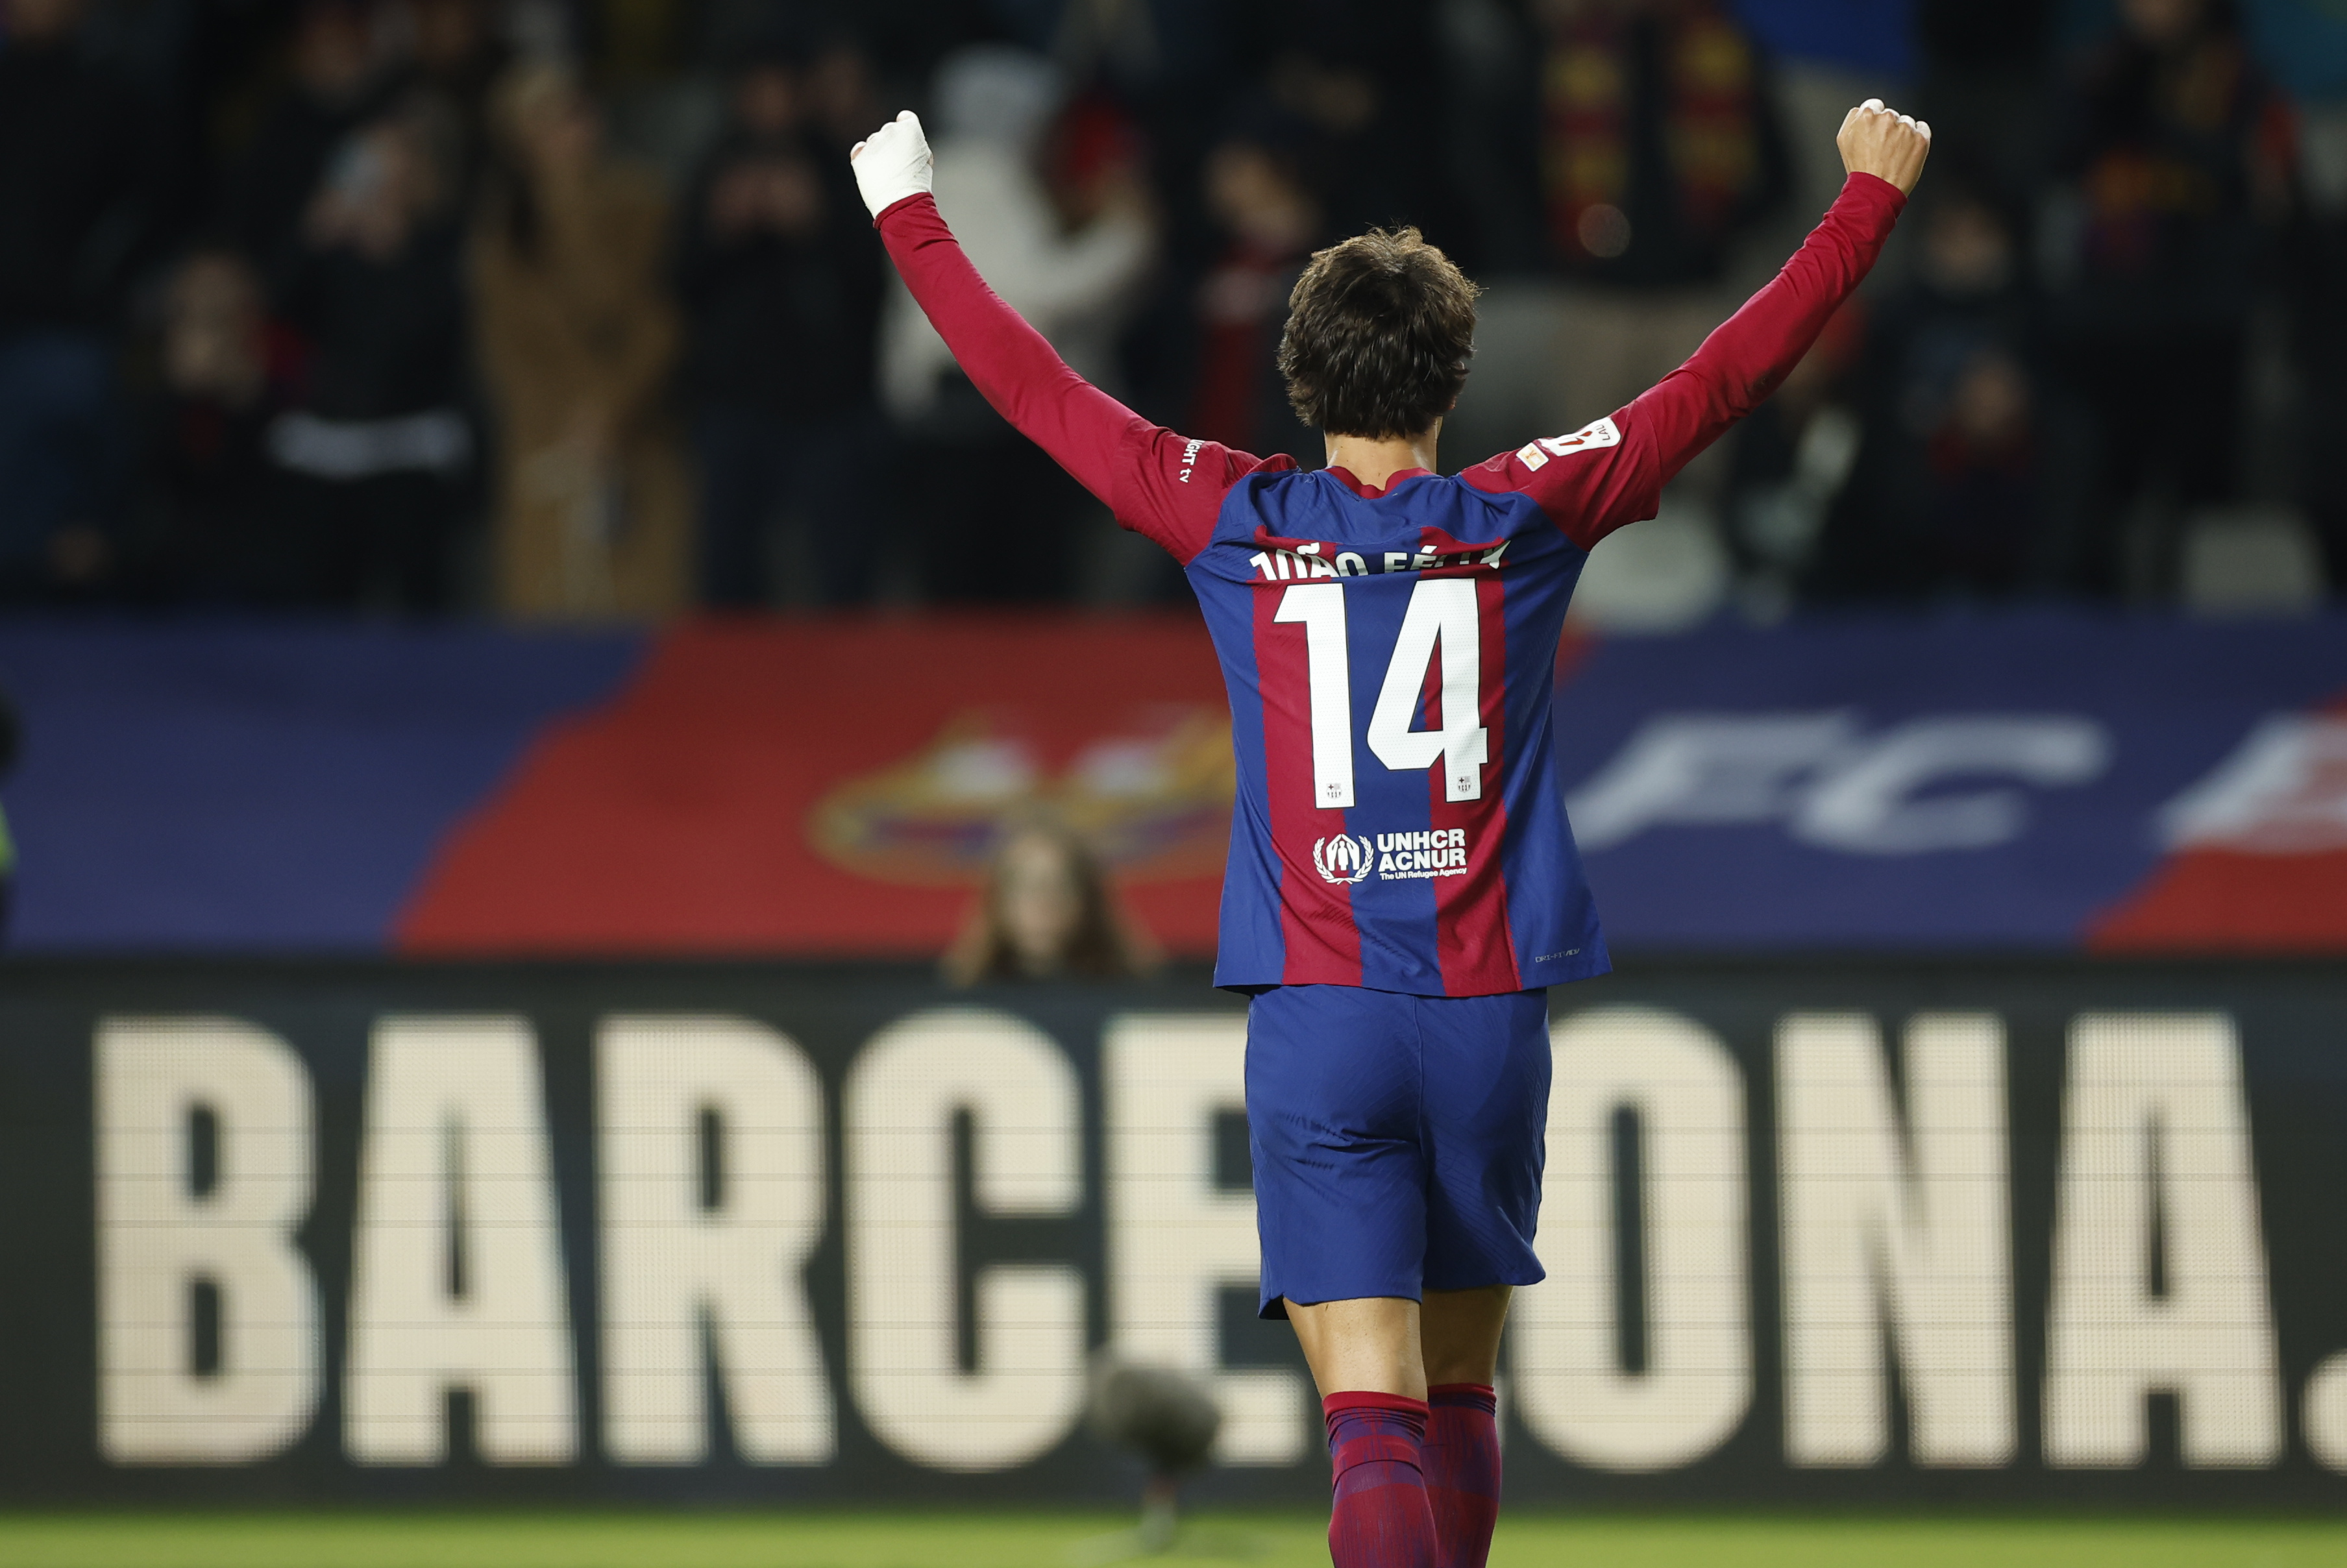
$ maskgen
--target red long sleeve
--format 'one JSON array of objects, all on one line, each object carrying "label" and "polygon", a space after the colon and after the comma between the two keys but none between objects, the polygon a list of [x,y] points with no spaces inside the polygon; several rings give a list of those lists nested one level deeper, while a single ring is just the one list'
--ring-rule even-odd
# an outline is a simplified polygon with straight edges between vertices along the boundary
[{"label": "red long sleeve", "polygon": [[1211,443],[1189,442],[1147,421],[1075,374],[1043,337],[985,282],[953,236],[931,197],[923,193],[891,205],[878,217],[877,229],[904,282],[970,381],[992,406],[1115,513],[1121,524],[1154,539],[1185,563],[1204,548],[1224,493],[1244,474],[1262,466],[1259,460]]},{"label": "red long sleeve", "polygon": [[1655,516],[1663,487],[1702,450],[1765,400],[1809,351],[1827,323],[1871,268],[1906,200],[1893,186],[1871,175],[1853,174],[1822,220],[1778,276],[1707,338],[1693,357],[1625,407],[1572,436],[1536,441],[1462,472],[1462,480],[1485,490],[1517,490],[1531,496],[1575,543],[1587,549],[1621,526]]}]

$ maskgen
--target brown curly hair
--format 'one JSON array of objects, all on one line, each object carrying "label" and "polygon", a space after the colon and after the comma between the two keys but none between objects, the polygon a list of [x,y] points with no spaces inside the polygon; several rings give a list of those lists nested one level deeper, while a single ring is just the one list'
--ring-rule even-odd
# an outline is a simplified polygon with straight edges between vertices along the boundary
[{"label": "brown curly hair", "polygon": [[1277,362],[1297,417],[1328,435],[1383,438],[1413,437],[1431,428],[1453,405],[1468,374],[1480,289],[1414,227],[1369,231],[1315,253],[1295,286]]}]

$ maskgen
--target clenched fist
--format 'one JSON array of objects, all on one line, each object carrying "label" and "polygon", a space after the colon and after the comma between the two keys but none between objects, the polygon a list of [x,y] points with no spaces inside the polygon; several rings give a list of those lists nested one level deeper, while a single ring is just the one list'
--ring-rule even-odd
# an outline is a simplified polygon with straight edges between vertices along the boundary
[{"label": "clenched fist", "polygon": [[875,220],[892,204],[914,195],[928,193],[932,190],[932,155],[918,117],[907,109],[850,149],[850,162],[861,194]]},{"label": "clenched fist", "polygon": [[1887,108],[1878,97],[1850,109],[1836,139],[1847,171],[1872,174],[1896,186],[1902,194],[1912,194],[1932,146],[1930,125]]}]

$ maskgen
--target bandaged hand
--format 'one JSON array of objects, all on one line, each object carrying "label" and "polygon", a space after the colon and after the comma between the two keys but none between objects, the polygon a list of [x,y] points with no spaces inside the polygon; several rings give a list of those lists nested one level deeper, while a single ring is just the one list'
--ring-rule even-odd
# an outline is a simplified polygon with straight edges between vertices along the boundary
[{"label": "bandaged hand", "polygon": [[911,196],[929,193],[932,188],[932,154],[917,116],[908,109],[850,149],[851,165],[862,198],[875,219],[889,207]]}]

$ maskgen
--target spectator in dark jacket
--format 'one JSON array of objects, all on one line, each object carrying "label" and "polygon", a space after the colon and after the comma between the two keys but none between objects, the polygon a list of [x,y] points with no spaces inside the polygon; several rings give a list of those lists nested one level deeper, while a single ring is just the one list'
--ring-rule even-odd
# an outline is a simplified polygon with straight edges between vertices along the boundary
[{"label": "spectator in dark jacket", "polygon": [[373,7],[364,0],[300,0],[287,48],[287,79],[264,108],[251,139],[228,173],[225,213],[227,231],[240,248],[259,265],[272,286],[303,263],[303,224],[333,159],[355,133],[382,111],[393,83],[380,46]]},{"label": "spectator in dark jacket", "polygon": [[415,0],[409,8],[414,35],[412,88],[438,103],[455,131],[456,202],[470,211],[488,155],[488,98],[494,85],[507,66],[509,51],[493,31],[487,0]]},{"label": "spectator in dark jacket", "polygon": [[271,424],[268,438],[272,457],[287,477],[287,505],[302,541],[311,595],[323,603],[428,613],[446,608],[449,548],[474,468],[475,442],[466,407],[468,391],[463,216],[455,204],[454,132],[432,99],[416,97],[363,128],[341,149],[305,219],[302,249],[282,293],[282,315],[306,342],[307,360],[298,403]]},{"label": "spectator in dark jacket", "polygon": [[1986,194],[1987,185],[1952,170],[1920,212],[1913,276],[1879,302],[1867,327],[1865,361],[1852,393],[1864,436],[1844,504],[1836,507],[1811,586],[1825,597],[2000,597],[2046,584],[2057,422],[2051,415],[2044,384],[2040,313],[2028,282],[2016,220]]},{"label": "spectator in dark jacket", "polygon": [[141,408],[139,527],[132,567],[140,598],[214,602],[282,603],[301,597],[299,541],[282,533],[281,482],[266,453],[266,432],[284,401],[282,354],[272,354],[260,282],[241,258],[225,250],[200,250],[178,265],[167,288],[157,358],[157,383]]},{"label": "spectator in dark jacket", "polygon": [[[2168,585],[2161,550],[2131,550],[2124,535],[2132,503],[2146,497],[2173,508],[2225,501],[2234,494],[2246,333],[2271,229],[2288,211],[2291,133],[2285,108],[2251,64],[2229,6],[2220,0],[2123,0],[2120,27],[2087,57],[2065,99],[2072,117],[2058,158],[2077,216],[2064,261],[2070,275],[2054,301],[2069,383],[2092,420],[2096,453],[2093,480],[2066,571],[2075,589],[2100,595],[2163,590]],[[2178,533],[2172,515],[2157,537],[2172,546]]]},{"label": "spectator in dark jacket", "polygon": [[705,603],[735,609],[767,605],[776,597],[771,532],[780,512],[794,511],[810,541],[815,599],[829,605],[858,602],[871,594],[872,556],[864,484],[879,429],[872,386],[882,276],[882,256],[846,173],[845,154],[825,148],[809,127],[801,73],[794,59],[773,53],[752,61],[733,81],[729,129],[700,169],[682,209],[676,284],[689,323],[682,381],[691,405],[702,483],[700,592]]},{"label": "spectator in dark jacket", "polygon": [[121,425],[113,387],[111,326],[128,272],[143,238],[146,154],[139,102],[120,79],[83,53],[79,0],[0,0],[0,596],[20,599],[87,589],[106,574],[113,550],[107,529],[117,507],[108,476],[118,467]]},{"label": "spectator in dark jacket", "polygon": [[1818,341],[1768,399],[1732,434],[1723,514],[1727,543],[1738,569],[1747,610],[1768,619],[1788,610],[1796,585],[1813,570],[1830,520],[1845,507],[1849,482],[1864,439],[1861,420],[1856,410],[1854,365],[1864,335],[1865,310],[1853,301],[1832,316]]},{"label": "spectator in dark jacket", "polygon": [[1221,249],[1195,292],[1198,362],[1185,432],[1258,455],[1287,452],[1307,468],[1325,462],[1323,443],[1290,409],[1276,361],[1292,290],[1322,231],[1322,213],[1289,151],[1268,138],[1240,136],[1224,141],[1208,158],[1204,171],[1205,204],[1222,236]]}]

